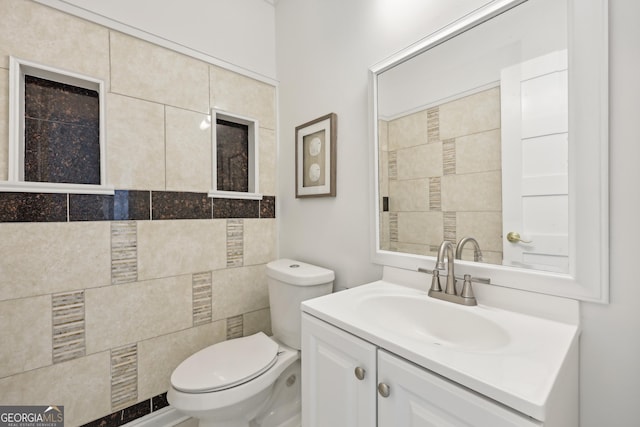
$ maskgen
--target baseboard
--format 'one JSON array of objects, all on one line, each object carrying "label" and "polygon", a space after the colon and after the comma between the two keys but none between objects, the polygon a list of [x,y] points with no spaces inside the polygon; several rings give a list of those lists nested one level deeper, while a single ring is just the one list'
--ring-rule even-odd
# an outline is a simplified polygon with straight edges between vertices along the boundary
[{"label": "baseboard", "polygon": [[126,427],[172,427],[180,423],[189,419],[189,417],[179,412],[172,407],[168,406],[159,410],[125,424]]}]

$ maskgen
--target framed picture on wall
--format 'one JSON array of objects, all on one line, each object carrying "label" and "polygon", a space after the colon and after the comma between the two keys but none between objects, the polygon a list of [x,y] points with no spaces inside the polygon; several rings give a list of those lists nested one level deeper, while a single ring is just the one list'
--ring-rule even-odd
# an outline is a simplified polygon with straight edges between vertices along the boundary
[{"label": "framed picture on wall", "polygon": [[331,113],[301,125],[295,128],[296,138],[296,198],[336,196],[336,147],[337,117],[335,113]]}]

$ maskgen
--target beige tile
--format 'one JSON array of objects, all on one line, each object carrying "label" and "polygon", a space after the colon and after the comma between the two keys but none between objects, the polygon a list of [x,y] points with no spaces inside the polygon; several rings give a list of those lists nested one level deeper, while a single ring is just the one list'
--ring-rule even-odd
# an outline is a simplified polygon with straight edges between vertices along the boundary
[{"label": "beige tile", "polygon": [[138,274],[139,280],[145,280],[219,269],[226,267],[226,219],[218,220],[190,220],[168,221],[138,221]]},{"label": "beige tile", "polygon": [[106,28],[38,4],[36,2],[20,0],[2,0],[0,4],[0,16],[2,16],[2,25],[0,31],[0,67],[8,69],[9,55],[105,80],[109,78],[109,43],[108,32]]},{"label": "beige tile", "polygon": [[439,244],[443,239],[443,217],[442,212],[400,212],[398,215],[398,243],[406,243],[427,245],[434,244]]},{"label": "beige tile", "polygon": [[388,147],[389,151],[425,144],[428,142],[428,123],[427,110],[423,110],[394,120],[388,123]]},{"label": "beige tile", "polygon": [[380,249],[388,249],[389,247],[390,236],[389,223],[389,212],[381,212],[380,217],[379,235],[380,245]]},{"label": "beige tile", "polygon": [[0,69],[0,180],[8,180],[8,156],[9,142],[8,138],[9,130],[9,87],[8,83],[9,79],[9,74],[8,70]]},{"label": "beige tile", "polygon": [[243,314],[243,335],[246,336],[252,335],[258,332],[263,332],[268,335],[272,335],[271,324],[270,311],[267,307],[266,309],[259,310]]},{"label": "beige tile", "polygon": [[0,302],[0,344],[0,378],[52,364],[52,332],[51,309],[51,296],[44,296]]},{"label": "beige tile", "polygon": [[206,114],[196,113],[186,110],[166,106],[166,189],[174,191],[184,191],[207,192],[212,189],[212,153],[211,126],[203,129],[199,125],[208,118]]},{"label": "beige tile", "polygon": [[[502,251],[502,214],[500,210],[495,212],[457,212],[457,234],[459,239],[465,237],[474,237],[478,242],[483,253],[486,251]],[[471,244],[467,244],[466,248],[472,248]]]},{"label": "beige tile", "polygon": [[275,88],[270,85],[213,65],[210,68],[210,100],[212,107],[221,110],[258,120],[260,128],[276,130]]},{"label": "beige tile", "polygon": [[110,283],[110,226],[108,222],[75,222],[71,223],[0,223],[0,296],[0,300],[33,296],[106,285]]},{"label": "beige tile", "polygon": [[244,265],[247,266],[259,264],[265,264],[277,258],[276,243],[276,219],[244,219]]},{"label": "beige tile", "polygon": [[112,94],[109,94],[107,101],[107,143],[108,181],[117,188],[126,189],[165,190],[165,139],[164,106],[157,104]]},{"label": "beige tile", "polygon": [[42,368],[5,378],[0,379],[0,401],[4,405],[63,405],[65,410],[65,426],[79,426],[111,413],[110,396],[110,361],[109,352],[102,352],[97,354]]},{"label": "beige tile", "polygon": [[391,212],[424,211],[429,211],[429,180],[426,178],[422,179],[416,179],[397,181],[391,181],[389,184],[389,208]]},{"label": "beige tile", "polygon": [[459,175],[447,175],[442,178],[442,211],[501,211],[501,171],[494,172],[490,172]]},{"label": "beige tile", "polygon": [[499,128],[500,126],[500,95],[499,88],[494,88],[449,102],[440,106],[439,110],[440,130],[440,138],[443,140]]},{"label": "beige tile", "polygon": [[265,269],[264,265],[257,265],[248,267],[230,268],[213,272],[213,294],[212,298],[213,304],[213,320],[223,319],[253,311],[263,309],[269,307],[268,290]]},{"label": "beige tile", "polygon": [[389,126],[387,121],[383,120],[378,120],[378,146],[380,151],[389,151],[388,142],[388,130]]},{"label": "beige tile", "polygon": [[262,194],[271,196],[276,195],[277,181],[277,146],[276,142],[275,131],[268,129],[260,128],[259,133],[259,189]]},{"label": "beige tile", "polygon": [[209,99],[208,95],[209,77],[208,64],[187,56],[136,38],[113,31],[110,33],[111,63],[111,88],[113,92],[160,103],[208,114],[209,108]]},{"label": "beige tile", "polygon": [[191,355],[204,348],[215,343],[225,340],[225,323],[223,320],[142,341],[138,342],[138,399],[140,400],[152,397],[167,391],[170,385],[170,377],[174,369],[184,360]]},{"label": "beige tile", "polygon": [[388,196],[389,192],[389,153],[386,151],[381,151],[379,154],[379,167],[378,171],[379,181],[379,194],[382,196]]},{"label": "beige tile", "polygon": [[188,328],[192,326],[192,283],[190,274],[162,279],[91,289],[85,291],[86,325],[86,347],[89,354]]},{"label": "beige tile", "polygon": [[443,173],[442,150],[442,144],[424,144],[397,151],[397,175],[398,179],[408,179],[423,178],[437,176],[441,176]]},{"label": "beige tile", "polygon": [[456,173],[461,174],[501,170],[501,134],[499,129],[497,129],[457,138],[455,143],[456,145]]},{"label": "beige tile", "polygon": [[418,244],[402,243],[398,243],[397,247],[397,251],[399,252],[418,255],[433,256],[438,254],[430,252],[430,245]]}]

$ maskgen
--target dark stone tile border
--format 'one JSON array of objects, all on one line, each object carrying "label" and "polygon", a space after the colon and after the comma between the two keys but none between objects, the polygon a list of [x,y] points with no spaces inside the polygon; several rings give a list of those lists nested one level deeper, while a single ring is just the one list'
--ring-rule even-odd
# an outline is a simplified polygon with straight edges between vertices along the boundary
[{"label": "dark stone tile border", "polygon": [[166,398],[166,393],[161,394],[145,400],[136,404],[80,426],[81,427],[118,427],[168,406],[169,406],[168,402]]},{"label": "dark stone tile border", "polygon": [[72,194],[17,192],[0,192],[0,222],[55,222],[100,221],[154,220],[250,218],[276,218],[276,196],[265,196],[260,200],[209,198],[207,193],[133,190],[116,190],[114,195]]}]

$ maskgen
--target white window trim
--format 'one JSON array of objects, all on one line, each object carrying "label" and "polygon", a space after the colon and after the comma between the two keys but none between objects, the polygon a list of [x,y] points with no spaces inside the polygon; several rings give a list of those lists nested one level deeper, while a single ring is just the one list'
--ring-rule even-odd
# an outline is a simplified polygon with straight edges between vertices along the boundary
[{"label": "white window trim", "polygon": [[[263,196],[259,191],[259,124],[257,120],[232,113],[217,109],[211,109],[212,158],[212,188],[207,195],[212,198],[240,199],[255,200],[262,200]],[[248,126],[248,153],[249,157],[248,174],[248,192],[225,191],[217,189],[217,139],[216,124],[219,119]]]},{"label": "white window trim", "polygon": [[[105,119],[105,99],[106,95],[104,81],[99,79],[10,56],[9,115],[8,181],[0,181],[0,191],[21,192],[76,193],[89,194],[114,194],[114,187],[107,185],[107,165]],[[99,95],[99,110],[100,179],[101,185],[64,183],[32,182],[24,180],[24,133],[25,119],[24,88],[25,74],[62,83],[97,91]]]}]

